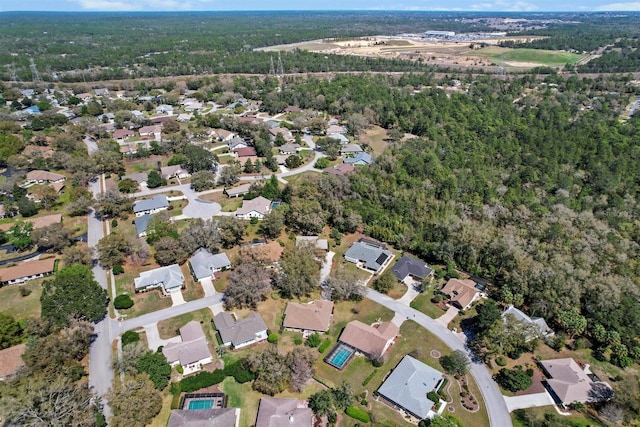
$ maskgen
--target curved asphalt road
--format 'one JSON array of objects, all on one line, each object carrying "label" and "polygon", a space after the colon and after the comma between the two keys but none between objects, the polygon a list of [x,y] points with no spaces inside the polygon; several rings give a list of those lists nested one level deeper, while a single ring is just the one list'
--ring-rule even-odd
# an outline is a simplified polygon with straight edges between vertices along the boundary
[{"label": "curved asphalt road", "polygon": [[449,347],[454,350],[460,350],[467,354],[472,361],[470,368],[470,373],[475,380],[482,394],[488,414],[491,427],[511,427],[512,423],[506,403],[497,385],[492,379],[490,373],[481,362],[473,362],[473,355],[466,349],[463,341],[446,328],[431,318],[420,312],[402,304],[392,298],[369,289],[366,295],[367,298],[415,322],[435,335]]}]

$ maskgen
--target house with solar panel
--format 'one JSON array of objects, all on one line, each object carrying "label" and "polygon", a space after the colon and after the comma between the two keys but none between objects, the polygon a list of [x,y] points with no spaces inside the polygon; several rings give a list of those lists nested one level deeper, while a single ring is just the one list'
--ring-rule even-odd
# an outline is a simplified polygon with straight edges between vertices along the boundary
[{"label": "house with solar panel", "polygon": [[[376,393],[386,404],[418,420],[429,419],[443,411],[447,403],[437,398],[437,392],[444,380],[444,375],[435,369],[406,354],[378,389]],[[438,400],[438,402],[430,400],[428,396]]]},{"label": "house with solar panel", "polygon": [[386,266],[390,263],[394,256],[385,244],[369,238],[361,238],[348,249],[344,255],[345,260],[355,264],[359,267],[372,272],[376,275],[383,271]]}]

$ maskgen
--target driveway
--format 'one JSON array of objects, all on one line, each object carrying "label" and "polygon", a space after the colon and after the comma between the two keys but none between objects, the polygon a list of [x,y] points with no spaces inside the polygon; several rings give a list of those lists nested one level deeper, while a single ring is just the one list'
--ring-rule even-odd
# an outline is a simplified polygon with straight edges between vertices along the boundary
[{"label": "driveway", "polygon": [[203,289],[205,298],[206,297],[213,296],[216,292],[215,287],[214,289],[213,281],[211,277],[207,277],[209,278],[204,278],[199,281]]},{"label": "driveway", "polygon": [[549,393],[545,391],[546,392],[533,394],[518,396],[503,396],[508,409],[510,413],[518,409],[524,409],[528,408],[545,406],[554,405],[555,403]]},{"label": "driveway", "polygon": [[169,339],[161,339],[158,328],[157,323],[151,323],[153,324],[145,325],[144,328],[148,344],[148,348],[155,353],[160,346],[164,346],[171,342],[176,343],[181,342],[181,336],[176,336]]},{"label": "driveway", "polygon": [[178,291],[176,292],[170,292],[170,296],[172,300],[172,306],[176,306],[181,305],[186,303],[186,302],[183,297],[182,292]]},{"label": "driveway", "polygon": [[458,315],[459,311],[457,308],[453,307],[449,307],[445,314],[444,314],[435,320],[446,328],[451,321]]},{"label": "driveway", "polygon": [[320,283],[324,282],[329,276],[332,268],[333,256],[334,258],[335,253],[331,251],[329,251],[326,255],[325,261],[323,263],[320,273]]},{"label": "driveway", "polygon": [[138,192],[133,194],[132,197],[137,198],[173,191],[180,191],[189,202],[183,209],[181,218],[197,218],[208,219],[218,214],[222,208],[218,203],[199,199],[200,195],[219,192],[223,189],[217,189],[200,192],[196,192],[191,189],[190,184],[181,184],[183,185],[169,186],[152,189],[144,188]]},{"label": "driveway", "polygon": [[480,390],[488,412],[491,427],[510,427],[512,424],[507,405],[497,385],[493,380],[489,371],[482,363],[476,360],[466,347],[463,340],[433,319],[418,311],[406,306],[395,300],[368,288],[367,298],[383,306],[392,310],[396,313],[414,321],[435,335],[453,350],[463,351],[472,361],[468,369],[476,382]]}]

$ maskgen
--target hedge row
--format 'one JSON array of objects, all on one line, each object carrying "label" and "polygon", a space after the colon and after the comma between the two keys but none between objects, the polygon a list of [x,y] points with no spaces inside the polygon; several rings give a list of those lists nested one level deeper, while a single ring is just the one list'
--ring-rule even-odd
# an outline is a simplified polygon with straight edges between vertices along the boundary
[{"label": "hedge row", "polygon": [[223,369],[219,369],[212,372],[201,372],[193,376],[187,377],[183,379],[172,388],[172,390],[178,393],[183,392],[189,393],[210,386],[221,383],[226,377],[231,376],[239,383],[245,383],[254,380],[255,378],[254,374],[245,368],[242,361],[238,361],[229,364]]},{"label": "hedge row", "polygon": [[375,369],[366,377],[367,378],[363,381],[362,386],[366,386],[371,380],[376,373],[377,371],[377,369]]},{"label": "hedge row", "polygon": [[368,423],[370,422],[370,417],[368,413],[358,408],[351,406],[346,409],[346,414],[355,419],[363,422]]},{"label": "hedge row", "polygon": [[318,350],[320,353],[324,353],[326,350],[331,344],[331,340],[327,338],[322,342],[318,348]]}]

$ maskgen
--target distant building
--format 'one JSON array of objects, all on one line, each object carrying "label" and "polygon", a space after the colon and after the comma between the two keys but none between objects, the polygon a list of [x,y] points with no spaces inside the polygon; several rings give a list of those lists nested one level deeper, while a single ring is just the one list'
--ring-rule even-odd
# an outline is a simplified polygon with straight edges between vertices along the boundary
[{"label": "distant building", "polygon": [[373,163],[373,159],[370,154],[363,152],[359,152],[361,153],[357,153],[351,157],[345,157],[343,160],[344,163],[359,166],[363,166],[368,165]]},{"label": "distant building", "polygon": [[511,304],[507,306],[507,307],[502,314],[503,319],[510,315],[511,315],[517,320],[526,323],[530,324],[534,324],[538,329],[542,336],[549,336],[554,335],[554,331],[550,328],[544,319],[539,317],[530,317],[520,310],[516,308]]},{"label": "distant building", "polygon": [[228,188],[224,188],[224,193],[229,197],[236,197],[249,193],[251,186],[251,184],[243,184],[236,187]]}]

